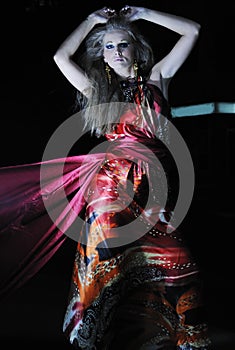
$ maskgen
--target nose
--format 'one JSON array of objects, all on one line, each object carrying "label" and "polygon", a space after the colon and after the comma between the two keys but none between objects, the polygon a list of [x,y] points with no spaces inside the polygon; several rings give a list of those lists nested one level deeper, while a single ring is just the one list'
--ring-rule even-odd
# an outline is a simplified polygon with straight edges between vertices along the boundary
[{"label": "nose", "polygon": [[115,51],[115,55],[117,56],[121,56],[122,55],[122,51],[121,51],[120,47],[117,46],[116,50]]}]

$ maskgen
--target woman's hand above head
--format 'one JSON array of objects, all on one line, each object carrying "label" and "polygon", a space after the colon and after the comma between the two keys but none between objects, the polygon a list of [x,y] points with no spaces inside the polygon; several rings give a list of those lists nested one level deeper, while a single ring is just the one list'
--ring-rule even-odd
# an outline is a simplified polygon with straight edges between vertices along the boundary
[{"label": "woman's hand above head", "polygon": [[146,11],[146,9],[142,7],[137,7],[126,5],[119,11],[119,14],[127,19],[131,22],[131,21],[135,21],[140,19],[142,18],[142,14]]},{"label": "woman's hand above head", "polygon": [[113,9],[109,7],[103,7],[103,8],[92,13],[88,16],[88,19],[92,18],[92,19],[96,20],[97,23],[106,23],[110,18],[115,16],[117,15],[116,10]]}]

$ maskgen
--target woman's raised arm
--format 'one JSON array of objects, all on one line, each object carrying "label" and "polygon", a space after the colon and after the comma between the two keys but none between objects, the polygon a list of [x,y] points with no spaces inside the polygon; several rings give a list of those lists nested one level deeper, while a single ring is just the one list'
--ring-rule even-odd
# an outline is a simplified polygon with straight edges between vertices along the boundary
[{"label": "woman's raised arm", "polygon": [[87,95],[90,87],[90,82],[85,73],[79,65],[74,62],[72,58],[75,53],[83,41],[96,24],[106,23],[109,18],[113,15],[112,10],[105,8],[94,12],[93,12],[67,37],[57,50],[53,58],[59,68],[64,75],[73,86],[78,90],[86,95]]},{"label": "woman's raised arm", "polygon": [[175,32],[181,36],[168,54],[160,61],[154,65],[152,71],[150,79],[154,81],[158,81],[160,77],[165,78],[172,78],[177,71],[182,65],[185,61],[189,55],[197,40],[199,34],[200,28],[200,24],[196,22],[186,18],[155,10],[143,8],[144,7],[128,7],[124,8],[124,14],[131,21],[142,19],[157,24]]}]

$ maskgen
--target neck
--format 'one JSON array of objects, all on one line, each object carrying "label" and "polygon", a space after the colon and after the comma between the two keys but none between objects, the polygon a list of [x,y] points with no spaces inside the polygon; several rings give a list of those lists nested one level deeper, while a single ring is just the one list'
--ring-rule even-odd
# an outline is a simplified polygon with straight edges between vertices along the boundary
[{"label": "neck", "polygon": [[127,76],[119,76],[118,80],[121,81],[132,81],[136,80],[136,77],[134,76],[129,76],[131,75]]},{"label": "neck", "polygon": [[135,76],[133,68],[131,67],[132,68],[121,71],[117,72],[116,73],[119,78],[119,80],[124,80],[130,78],[135,78]]}]

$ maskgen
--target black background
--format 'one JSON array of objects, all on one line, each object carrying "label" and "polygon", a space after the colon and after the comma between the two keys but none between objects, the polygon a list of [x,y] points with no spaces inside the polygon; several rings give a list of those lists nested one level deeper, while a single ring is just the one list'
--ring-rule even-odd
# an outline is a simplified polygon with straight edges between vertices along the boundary
[{"label": "black background", "polygon": [[[83,2],[71,0],[45,1],[28,1],[23,2],[11,1],[2,5],[1,16],[1,100],[1,166],[39,161],[49,137],[57,127],[71,114],[74,97],[74,91],[54,63],[53,55],[59,45],[65,38],[89,13],[104,6],[111,6],[118,9],[127,3],[123,1],[97,1]],[[182,225],[187,239],[201,266],[205,282],[205,296],[207,304],[208,318],[215,349],[231,350],[235,347],[234,306],[234,251],[233,246],[234,224],[234,212],[231,206],[225,206],[226,196],[223,189],[223,180],[219,181],[221,168],[218,164],[216,175],[216,193],[212,193],[209,184],[214,179],[198,180],[195,197],[189,212]],[[235,55],[233,51],[235,32],[234,13],[235,5],[229,1],[209,4],[205,1],[172,1],[168,0],[150,1],[135,0],[128,3],[132,5],[148,7],[188,17],[199,22],[202,27],[199,39],[189,58],[177,73],[170,86],[170,101],[172,106],[178,106],[209,102],[235,102],[234,69]],[[0,324],[1,349],[7,349],[17,346],[31,347],[54,346],[61,348],[71,347],[63,337],[61,329],[69,286],[76,243],[68,240],[44,268],[24,287],[19,290],[1,304]],[[192,147],[201,147],[201,130],[218,130],[223,117],[223,125],[231,124],[234,131],[234,115],[226,116],[221,115],[209,120],[207,116],[187,121],[181,120],[176,122],[191,147],[190,139],[192,135],[196,140]],[[157,58],[163,56],[174,44],[175,36],[162,28],[141,22],[141,30],[148,36]],[[221,157],[229,156],[223,150],[223,144],[217,131],[221,154],[209,153],[207,157],[220,165]],[[232,191],[227,195],[233,200]]]}]

